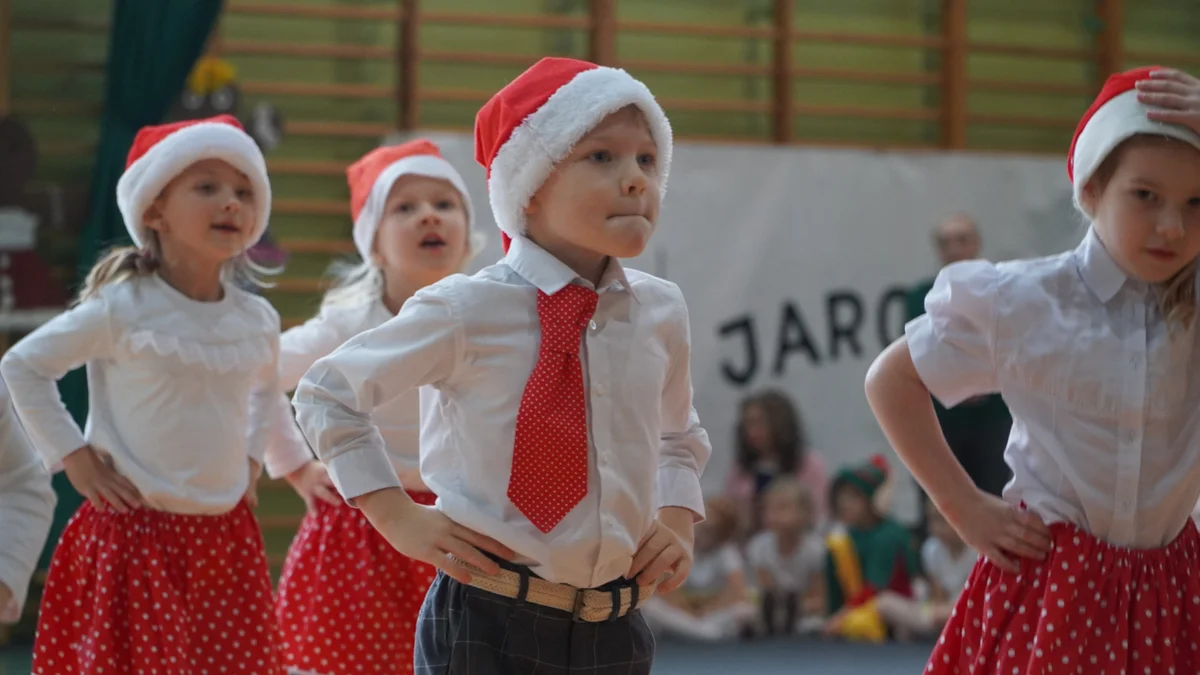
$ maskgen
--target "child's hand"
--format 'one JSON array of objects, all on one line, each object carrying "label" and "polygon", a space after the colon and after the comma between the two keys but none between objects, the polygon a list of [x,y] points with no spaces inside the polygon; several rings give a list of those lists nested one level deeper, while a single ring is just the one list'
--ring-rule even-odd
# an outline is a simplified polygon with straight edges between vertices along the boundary
[{"label": "child's hand", "polygon": [[1151,110],[1148,114],[1149,118],[1156,121],[1184,125],[1200,134],[1200,80],[1186,73],[1172,69],[1161,69],[1151,73],[1150,78],[1137,82],[1138,100],[1146,105],[1162,108],[1162,110]]},{"label": "child's hand", "polygon": [[639,585],[654,585],[666,574],[671,573],[658,587],[658,593],[669,593],[675,590],[686,580],[691,568],[693,557],[693,536],[694,520],[691,510],[679,507],[664,507],[643,538],[633,559],[627,578],[635,578]]},{"label": "child's hand", "polygon": [[1038,516],[1028,511],[1020,509],[996,497],[981,491],[976,491],[974,498],[958,507],[952,506],[944,512],[951,524],[965,542],[1000,568],[1013,573],[1020,573],[1019,565],[1011,559],[1010,555],[1043,560],[1052,547],[1049,529]]},{"label": "child's hand", "polygon": [[76,490],[97,508],[111,507],[121,514],[138,508],[144,504],[142,498],[136,487],[126,478],[116,471],[110,456],[85,445],[63,459],[63,467],[70,482]]},{"label": "child's hand", "polygon": [[335,506],[343,502],[336,491],[324,465],[316,460],[312,460],[287,476],[287,480],[297,493],[303,500],[310,511],[314,508],[315,500],[319,500]]},{"label": "child's hand", "polygon": [[256,509],[259,503],[257,491],[257,486],[262,474],[262,465],[257,462],[253,459],[249,459],[249,469],[250,467],[248,486],[243,498],[252,511]]},{"label": "child's hand", "polygon": [[401,553],[413,559],[428,563],[463,584],[470,584],[472,577],[471,572],[462,562],[492,575],[500,573],[500,565],[480,551],[487,551],[503,559],[512,559],[515,555],[513,551],[491,538],[457,524],[435,507],[416,504],[406,496],[401,488],[391,488],[373,492],[358,498],[358,503],[372,524],[389,543]]}]

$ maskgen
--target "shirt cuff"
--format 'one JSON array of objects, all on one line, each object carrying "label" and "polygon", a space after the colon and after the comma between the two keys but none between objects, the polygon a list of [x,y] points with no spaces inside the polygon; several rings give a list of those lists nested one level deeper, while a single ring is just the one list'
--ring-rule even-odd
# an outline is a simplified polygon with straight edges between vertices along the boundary
[{"label": "shirt cuff", "polygon": [[695,472],[686,468],[672,467],[663,467],[658,469],[657,491],[660,496],[660,502],[657,508],[672,507],[680,507],[690,509],[696,516],[696,523],[705,519],[705,513],[703,496],[699,475]]},{"label": "shirt cuff", "polygon": [[403,487],[385,451],[380,448],[369,447],[342,453],[326,463],[329,476],[343,498],[349,503],[360,496],[383,489]]},{"label": "shirt cuff", "polygon": [[89,443],[73,423],[55,428],[53,435],[48,436],[48,446],[36,448],[45,468],[51,473],[55,473],[63,469],[62,462],[67,457]]}]

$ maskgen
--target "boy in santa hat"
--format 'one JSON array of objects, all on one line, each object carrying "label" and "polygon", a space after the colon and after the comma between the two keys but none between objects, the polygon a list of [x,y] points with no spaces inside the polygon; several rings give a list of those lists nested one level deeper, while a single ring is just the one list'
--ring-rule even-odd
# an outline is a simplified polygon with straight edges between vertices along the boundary
[{"label": "boy in santa hat", "polygon": [[[393,321],[360,335],[313,366],[295,392],[298,421],[338,487],[402,553],[440,568],[416,625],[416,672],[478,675],[540,672],[649,673],[655,643],[637,609],[661,582],[664,592],[679,586],[690,569],[693,524],[704,514],[699,478],[712,449],[692,407],[687,309],[677,285],[624,267],[617,259],[641,254],[654,230],[670,164],[672,137],[668,120],[647,88],[623,71],[571,59],[547,57],[493,96],[476,117],[476,158],[488,169],[489,195],[507,256],[472,277],[456,275],[415,293]],[[416,506],[399,486],[370,412],[417,387],[422,387],[421,476],[438,498],[437,507]]]},{"label": "boy in santa hat", "polygon": [[[1037,260],[956,263],[941,271],[926,301],[927,314],[907,325],[905,334],[873,363],[866,385],[867,397],[892,445],[964,541],[984,556],[977,564],[930,658],[927,674],[1200,673],[1200,534],[1189,516],[1200,490],[1200,351],[1197,329],[1197,259],[1200,255],[1200,80],[1169,69],[1139,68],[1111,76],[1078,125],[1066,165],[1076,204],[1091,225],[1076,250]],[[1005,456],[1014,474],[1000,499],[978,490],[955,459],[938,426],[929,393],[949,407],[976,395],[1000,393],[1013,412],[1013,431]]]}]

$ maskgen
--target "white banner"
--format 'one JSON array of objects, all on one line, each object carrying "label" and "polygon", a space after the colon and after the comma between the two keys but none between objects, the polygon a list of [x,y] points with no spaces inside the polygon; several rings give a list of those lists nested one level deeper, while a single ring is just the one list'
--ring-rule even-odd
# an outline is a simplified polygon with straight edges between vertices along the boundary
[{"label": "white banner", "polygon": [[[734,455],[734,431],[740,398],[767,386],[782,389],[794,398],[814,447],[833,470],[879,451],[893,456],[866,403],[862,383],[871,360],[903,330],[905,289],[937,271],[930,231],[950,211],[964,211],[979,221],[986,258],[995,260],[1044,255],[1073,247],[1085,229],[1070,203],[1070,187],[1063,160],[1011,156],[760,147],[683,143],[677,145],[659,228],[648,251],[628,265],[678,282],[688,300],[693,340],[692,367],[696,408],[713,441],[714,455],[704,479],[706,490],[719,491]],[[490,213],[483,170],[473,160],[473,141],[466,135],[434,134],[448,160],[465,173],[481,228],[490,228],[491,242],[477,264],[489,264],[500,257],[499,239]],[[907,519],[915,514],[911,483],[899,481],[896,514]]]}]

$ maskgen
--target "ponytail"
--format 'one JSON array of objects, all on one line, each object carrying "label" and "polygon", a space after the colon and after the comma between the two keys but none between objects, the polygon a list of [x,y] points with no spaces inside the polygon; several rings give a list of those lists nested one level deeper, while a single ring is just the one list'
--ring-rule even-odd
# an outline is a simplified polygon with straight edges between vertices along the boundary
[{"label": "ponytail", "polygon": [[153,232],[146,232],[147,246],[143,249],[130,246],[111,249],[95,264],[86,276],[83,286],[73,304],[79,304],[97,296],[103,287],[132,278],[147,276],[154,273],[159,268],[161,259],[157,235]]}]

